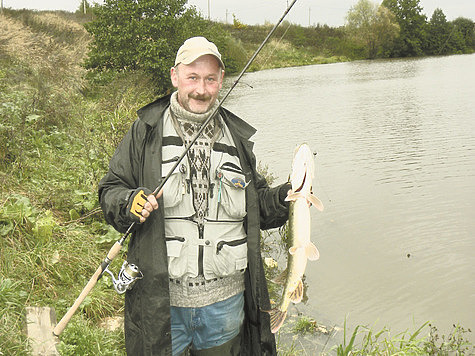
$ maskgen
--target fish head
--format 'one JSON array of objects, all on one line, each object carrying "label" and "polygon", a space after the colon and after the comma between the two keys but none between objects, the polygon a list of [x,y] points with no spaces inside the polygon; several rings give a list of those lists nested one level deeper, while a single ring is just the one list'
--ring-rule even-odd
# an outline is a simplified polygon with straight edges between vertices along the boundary
[{"label": "fish head", "polygon": [[292,165],[292,169],[290,177],[290,181],[292,186],[292,191],[296,192],[301,191],[305,191],[310,192],[311,190],[312,181],[314,176],[314,156],[312,152],[307,144],[300,144],[295,150]]}]

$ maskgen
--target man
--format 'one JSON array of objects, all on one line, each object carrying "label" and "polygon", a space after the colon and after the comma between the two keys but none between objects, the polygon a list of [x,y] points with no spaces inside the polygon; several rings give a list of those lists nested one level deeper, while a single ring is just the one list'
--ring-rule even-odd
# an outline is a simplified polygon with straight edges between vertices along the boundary
[{"label": "man", "polygon": [[182,355],[190,350],[193,355],[276,355],[275,339],[269,328],[269,316],[263,310],[270,310],[268,293],[260,252],[259,230],[282,226],[288,218],[288,205],[283,202],[290,185],[269,188],[263,177],[256,172],[256,160],[252,152],[253,143],[249,139],[256,131],[225,108],[220,109],[157,195],[150,193],[170,170],[202,124],[218,105],[217,97],[223,81],[224,65],[217,47],[202,36],[187,39],[178,51],[175,64],[171,71],[171,81],[177,91],[138,110],[138,117],[112,157],[108,172],[99,185],[99,198],[106,220],[122,233],[134,221],[139,223],[129,243],[127,262],[138,265],[144,276],[125,296],[125,330],[127,354],[132,355]]}]

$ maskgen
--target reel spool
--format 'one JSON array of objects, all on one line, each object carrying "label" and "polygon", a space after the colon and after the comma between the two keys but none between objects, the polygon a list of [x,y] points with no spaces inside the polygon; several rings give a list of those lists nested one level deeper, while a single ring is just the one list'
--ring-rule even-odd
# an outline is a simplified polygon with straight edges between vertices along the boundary
[{"label": "reel spool", "polygon": [[111,276],[114,288],[118,294],[123,294],[128,290],[132,289],[136,281],[143,278],[143,274],[135,264],[130,264],[125,260],[118,274],[118,278],[115,280],[114,274],[107,268],[103,271],[108,273]]}]

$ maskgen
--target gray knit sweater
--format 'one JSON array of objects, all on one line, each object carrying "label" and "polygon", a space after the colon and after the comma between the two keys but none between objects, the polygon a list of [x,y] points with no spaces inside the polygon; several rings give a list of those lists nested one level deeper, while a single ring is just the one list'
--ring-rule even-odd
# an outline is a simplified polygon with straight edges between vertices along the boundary
[{"label": "gray knit sweater", "polygon": [[[207,280],[202,275],[195,278],[186,277],[176,280],[170,279],[169,285],[170,289],[170,301],[172,306],[181,307],[203,307],[226,299],[244,290],[244,275],[240,274],[232,276]],[[196,213],[193,219],[199,224],[203,224],[208,207],[209,181],[211,148],[214,142],[220,138],[221,132],[220,128],[223,123],[218,120],[212,120],[191,148],[187,156],[190,164],[191,173],[191,182],[193,189],[193,201]],[[217,103],[204,114],[196,114],[188,112],[178,103],[176,91],[171,97],[171,113],[175,128],[178,134],[184,141],[186,145],[194,138],[201,125],[216,108]]]}]

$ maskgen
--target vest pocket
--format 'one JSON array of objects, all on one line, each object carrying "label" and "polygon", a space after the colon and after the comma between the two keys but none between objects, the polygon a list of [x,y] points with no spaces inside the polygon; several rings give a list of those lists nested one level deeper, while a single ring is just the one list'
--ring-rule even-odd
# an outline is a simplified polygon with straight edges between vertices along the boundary
[{"label": "vest pocket", "polygon": [[197,224],[187,219],[173,219],[165,218],[165,231],[167,251],[168,266],[169,278],[178,279],[186,275],[193,277],[196,277],[198,273],[198,251],[199,247],[197,243],[198,239],[198,233]]},{"label": "vest pocket", "polygon": [[[163,200],[164,208],[168,208],[176,206],[182,200],[185,193],[185,180],[183,175],[180,171],[181,165],[178,165],[173,173],[170,177],[165,184],[163,188]],[[162,170],[164,177],[173,166],[175,162],[170,162],[162,165]]]},{"label": "vest pocket", "polygon": [[[205,278],[225,277],[243,271],[247,268],[247,238],[241,222],[207,222],[205,225],[205,241],[203,267]],[[206,241],[210,241],[209,245]]]},{"label": "vest pocket", "polygon": [[247,266],[247,238],[235,237],[231,237],[216,241],[216,243],[209,252],[204,264],[204,273],[206,278],[208,274],[211,277],[225,277],[234,274],[239,271],[244,271]]},{"label": "vest pocket", "polygon": [[243,173],[240,173],[236,170],[229,170],[224,165],[217,171],[218,180],[218,195],[220,195],[220,203],[228,215],[232,218],[243,219],[246,214],[246,210],[245,189],[247,184]]},{"label": "vest pocket", "polygon": [[[175,169],[163,187],[163,204],[165,211],[165,216],[175,218],[183,218],[191,216],[195,213],[193,205],[189,180],[187,178],[187,174],[188,168],[187,163],[183,161]],[[167,161],[162,166],[162,172],[166,175],[171,169],[176,162],[176,160],[171,162]]]},{"label": "vest pocket", "polygon": [[179,278],[183,276],[186,272],[188,263],[185,248],[186,240],[184,237],[172,236],[166,236],[166,241],[168,261],[168,270],[170,278]]}]

